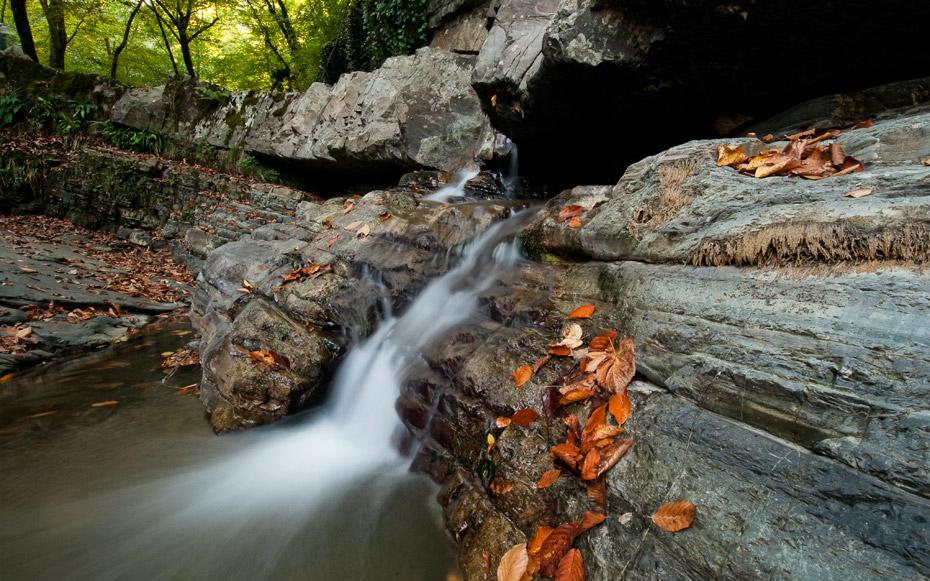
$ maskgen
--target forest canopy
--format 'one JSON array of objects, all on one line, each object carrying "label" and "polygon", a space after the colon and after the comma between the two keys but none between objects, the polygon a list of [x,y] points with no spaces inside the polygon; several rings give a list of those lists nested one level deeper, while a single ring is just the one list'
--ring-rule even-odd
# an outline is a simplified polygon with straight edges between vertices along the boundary
[{"label": "forest canopy", "polygon": [[189,75],[232,89],[302,90],[318,79],[333,83],[343,71],[375,69],[386,57],[409,53],[426,42],[425,0],[0,0],[0,21],[16,31],[25,53],[51,68],[97,74],[135,85],[160,85],[170,74]]}]

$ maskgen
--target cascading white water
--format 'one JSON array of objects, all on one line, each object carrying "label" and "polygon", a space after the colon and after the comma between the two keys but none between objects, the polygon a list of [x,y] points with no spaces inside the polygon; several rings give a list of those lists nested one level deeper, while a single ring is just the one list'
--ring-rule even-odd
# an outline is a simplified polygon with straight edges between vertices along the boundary
[{"label": "cascading white water", "polygon": [[[392,436],[403,427],[394,406],[409,371],[421,358],[421,349],[475,316],[480,294],[513,272],[520,255],[516,243],[508,240],[525,220],[520,215],[493,226],[465,250],[458,265],[429,284],[401,316],[388,316],[373,335],[351,351],[338,372],[330,400],[310,416],[246,436],[259,440],[216,463],[129,488],[122,488],[59,510],[73,518],[56,518],[67,523],[52,531],[42,530],[27,545],[42,553],[33,570],[42,571],[41,579],[117,580],[122,579],[342,579],[383,579],[376,562],[367,567],[352,562],[360,553],[352,548],[384,541],[394,535],[417,535],[405,522],[382,524],[378,540],[373,539],[368,522],[377,523],[403,497],[409,496],[413,478],[408,472],[409,460],[392,443]],[[294,564],[293,553],[307,552],[309,543],[326,547],[324,555],[313,555],[311,564]],[[53,556],[42,548],[56,546]]]},{"label": "cascading white water", "polygon": [[463,170],[456,175],[455,182],[449,184],[432,194],[423,199],[443,203],[449,203],[453,198],[465,196],[464,188],[468,181],[478,176],[480,172],[477,170]]}]

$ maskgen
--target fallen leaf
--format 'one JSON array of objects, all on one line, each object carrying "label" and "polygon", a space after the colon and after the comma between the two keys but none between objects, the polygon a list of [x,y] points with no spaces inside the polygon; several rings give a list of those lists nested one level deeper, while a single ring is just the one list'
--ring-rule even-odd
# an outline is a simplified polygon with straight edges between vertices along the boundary
[{"label": "fallen leaf", "polygon": [[0,377],[0,384],[6,383],[13,380],[15,378],[16,374],[15,372],[9,372]]},{"label": "fallen leaf", "polygon": [[570,205],[562,208],[557,217],[557,222],[562,223],[570,220],[583,214],[588,210],[584,207],[579,205]]},{"label": "fallen leaf", "polygon": [[498,417],[495,422],[496,428],[502,429],[508,427],[512,422],[511,418],[503,417]]},{"label": "fallen leaf", "polygon": [[631,403],[628,397],[626,390],[622,390],[620,393],[616,393],[609,399],[608,406],[610,412],[616,421],[618,425],[622,425],[629,417],[631,413]]},{"label": "fallen leaf", "polygon": [[600,458],[600,462],[595,476],[599,477],[604,474],[617,464],[622,457],[629,451],[633,443],[633,439],[621,440],[599,450]]},{"label": "fallen leaf", "polygon": [[587,389],[577,389],[575,390],[569,391],[560,398],[560,405],[567,405],[588,399],[594,396],[594,391]]},{"label": "fallen leaf", "polygon": [[573,217],[568,220],[567,223],[568,226],[573,229],[580,229],[583,225],[582,221],[577,217]]},{"label": "fallen leaf", "polygon": [[595,305],[591,304],[587,304],[581,306],[577,308],[568,315],[568,319],[587,319],[591,317],[597,310]]},{"label": "fallen leaf", "polygon": [[378,217],[380,222],[385,222],[391,219],[393,215],[389,212],[385,211],[385,212],[380,213]]},{"label": "fallen leaf", "polygon": [[537,419],[538,419],[539,415],[535,410],[527,408],[526,409],[522,409],[513,414],[511,418],[513,423],[521,427],[525,427]]},{"label": "fallen leaf", "polygon": [[496,495],[502,495],[508,492],[513,489],[514,484],[499,477],[495,477],[491,483],[489,489]]},{"label": "fallen leaf", "polygon": [[322,223],[324,230],[331,230],[333,226],[331,221],[329,220],[324,220]]},{"label": "fallen leaf", "polygon": [[533,376],[533,370],[529,365],[524,365],[517,368],[513,373],[513,380],[516,388],[519,388],[526,384]]},{"label": "fallen leaf", "polygon": [[602,523],[606,520],[606,515],[598,512],[586,511],[580,521],[577,521],[580,531],[578,532],[584,532]]},{"label": "fallen leaf", "polygon": [[856,198],[860,198],[868,196],[872,194],[874,190],[870,188],[866,188],[864,189],[860,189],[848,192],[844,195],[847,197]]},{"label": "fallen leaf", "polygon": [[351,212],[355,209],[355,204],[352,200],[347,200],[344,204],[344,209],[342,213],[347,214]]},{"label": "fallen leaf", "polygon": [[856,130],[854,129],[871,128],[873,125],[873,121],[870,119],[866,119],[868,120],[861,121],[854,124],[850,129]]},{"label": "fallen leaf", "polygon": [[537,489],[543,489],[548,488],[554,484],[562,474],[562,471],[558,469],[551,469],[553,470],[546,471],[540,478],[537,484]]},{"label": "fallen leaf", "polygon": [[278,366],[289,369],[290,367],[290,362],[285,356],[269,351],[249,351],[248,356],[255,361],[270,366],[278,365]]},{"label": "fallen leaf", "polygon": [[563,339],[558,345],[567,347],[572,350],[579,348],[583,345],[583,329],[576,322],[568,325],[563,331]]},{"label": "fallen leaf", "polygon": [[96,408],[113,406],[118,404],[119,402],[115,400],[110,400],[106,401],[98,402],[91,404],[91,407]]},{"label": "fallen leaf", "polygon": [[550,449],[551,455],[560,460],[574,470],[577,468],[577,464],[579,457],[579,450],[577,446],[566,442],[555,446]]},{"label": "fallen leaf", "polygon": [[24,266],[19,266],[20,270],[25,273],[31,274],[38,273],[38,271],[34,269]]},{"label": "fallen leaf", "polygon": [[581,476],[582,480],[588,481],[595,480],[598,476],[598,466],[600,462],[600,455],[597,449],[590,449],[587,453],[582,464],[580,476]]},{"label": "fallen leaf", "polygon": [[543,544],[555,529],[553,527],[545,526],[540,526],[536,531],[528,546],[527,551],[531,556],[539,553]]},{"label": "fallen leaf", "polygon": [[743,145],[732,146],[724,145],[719,145],[717,152],[717,165],[721,167],[726,166],[731,166],[742,163],[748,159],[745,149]]},{"label": "fallen leaf", "polygon": [[523,578],[529,564],[529,557],[526,543],[522,543],[514,546],[503,555],[499,564],[497,571],[497,575],[498,581],[521,581]]},{"label": "fallen leaf", "polygon": [[50,416],[55,414],[58,412],[53,410],[54,411],[49,411],[37,413],[27,416],[25,417],[28,419],[33,419]]},{"label": "fallen leaf", "polygon": [[30,327],[25,327],[18,330],[15,335],[17,339],[24,339],[28,337],[33,333],[33,329]]},{"label": "fallen leaf", "polygon": [[631,522],[634,516],[632,512],[627,512],[620,516],[618,520],[620,524],[625,526]]},{"label": "fallen leaf", "polygon": [[357,238],[362,238],[369,235],[370,231],[370,227],[366,224],[357,230],[356,235]]},{"label": "fallen leaf", "polygon": [[930,156],[922,161],[922,164],[925,166],[930,166]]},{"label": "fallen leaf", "polygon": [[555,577],[555,581],[584,581],[585,577],[585,571],[581,552],[577,549],[573,548],[567,552],[561,560],[558,566]]},{"label": "fallen leaf", "polygon": [[546,355],[535,362],[532,368],[533,374],[538,373],[540,369],[544,366],[551,360],[552,356],[550,355]]},{"label": "fallen leaf", "polygon": [[660,528],[668,532],[677,532],[689,528],[693,522],[695,511],[695,505],[687,500],[677,500],[665,504],[658,509],[652,516],[652,521]]},{"label": "fallen leaf", "polygon": [[548,347],[548,354],[554,356],[562,357],[566,357],[571,356],[572,352],[571,348],[567,346],[563,345],[553,345]]},{"label": "fallen leaf", "polygon": [[569,550],[575,538],[579,533],[577,523],[567,523],[555,528],[548,536],[543,543],[539,553],[540,557],[540,573],[545,577],[554,577],[556,573],[558,566],[564,556]]},{"label": "fallen leaf", "polygon": [[332,237],[328,240],[327,245],[328,247],[332,247],[334,244],[338,239],[338,234]]},{"label": "fallen leaf", "polygon": [[487,448],[488,454],[492,450],[496,443],[496,439],[493,434],[489,433],[486,438]]},{"label": "fallen leaf", "polygon": [[604,477],[601,477],[593,482],[588,484],[586,490],[587,496],[593,501],[598,504],[603,512],[606,512],[607,508],[606,493],[606,481]]},{"label": "fallen leaf", "polygon": [[770,143],[774,142],[776,138],[773,134],[769,133],[759,139],[765,143]]}]

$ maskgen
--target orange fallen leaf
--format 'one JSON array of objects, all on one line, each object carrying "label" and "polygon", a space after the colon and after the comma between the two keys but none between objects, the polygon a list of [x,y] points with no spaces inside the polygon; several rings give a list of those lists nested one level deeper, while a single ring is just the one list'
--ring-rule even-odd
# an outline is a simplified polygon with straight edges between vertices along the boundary
[{"label": "orange fallen leaf", "polygon": [[580,229],[583,225],[582,221],[577,217],[573,217],[568,220],[567,223],[568,226],[573,229]]},{"label": "orange fallen leaf", "polygon": [[721,167],[726,166],[730,166],[742,163],[748,159],[745,149],[743,145],[732,146],[724,145],[719,145],[717,152],[717,165]]},{"label": "orange fallen leaf", "polygon": [[532,368],[533,374],[538,373],[540,369],[544,366],[552,359],[552,355],[546,355],[535,362]]},{"label": "orange fallen leaf", "polygon": [[866,119],[868,120],[861,121],[854,124],[850,129],[856,130],[854,129],[871,128],[873,125],[873,121],[870,119]]},{"label": "orange fallen leaf", "polygon": [[518,411],[512,415],[511,419],[513,423],[521,427],[525,427],[537,419],[538,419],[539,415],[535,410],[527,408]]},{"label": "orange fallen leaf", "polygon": [[118,404],[119,402],[115,400],[110,400],[106,401],[98,402],[91,404],[91,407],[96,408],[113,406]]},{"label": "orange fallen leaf", "polygon": [[633,438],[622,440],[600,449],[599,448],[600,460],[599,465],[597,470],[596,477],[599,477],[608,471],[621,460],[629,450],[633,443]]},{"label": "orange fallen leaf", "polygon": [[503,555],[499,564],[497,571],[497,575],[498,581],[521,581],[526,573],[529,563],[529,557],[526,543],[522,543],[514,546]]},{"label": "orange fallen leaf", "polygon": [[685,500],[677,500],[665,504],[658,509],[652,516],[652,521],[660,528],[668,532],[677,532],[689,528],[693,522],[695,511],[695,505],[689,501]]},{"label": "orange fallen leaf", "polygon": [[596,479],[598,476],[598,466],[600,462],[600,454],[596,448],[588,451],[582,464],[580,477],[581,476],[582,480],[589,481]]},{"label": "orange fallen leaf", "polygon": [[344,204],[344,208],[343,213],[346,214],[352,212],[355,208],[355,204],[352,200],[347,200]]},{"label": "orange fallen leaf", "polygon": [[586,489],[587,496],[593,501],[598,504],[603,512],[606,512],[607,508],[606,493],[606,481],[604,477],[599,477],[596,481],[589,483]]},{"label": "orange fallen leaf", "polygon": [[585,577],[585,571],[581,552],[577,549],[573,548],[567,552],[560,562],[557,569],[555,577],[555,581],[584,581]]},{"label": "orange fallen leaf", "polygon": [[556,458],[560,460],[573,469],[576,469],[579,456],[579,450],[577,446],[566,442],[555,446],[550,449],[550,453]]},{"label": "orange fallen leaf", "polygon": [[555,529],[553,527],[545,526],[540,526],[536,531],[528,546],[527,550],[530,555],[535,555],[539,553],[543,544]]},{"label": "orange fallen leaf", "polygon": [[922,164],[925,166],[930,166],[930,156],[922,161]]},{"label": "orange fallen leaf", "polygon": [[269,351],[250,351],[248,354],[250,358],[260,363],[271,366],[276,365],[289,369],[290,367],[290,362],[285,356]]},{"label": "orange fallen leaf", "polygon": [[568,347],[564,345],[553,345],[548,347],[548,354],[554,356],[562,357],[566,357],[571,356],[572,350]]},{"label": "orange fallen leaf", "polygon": [[513,380],[516,388],[519,388],[526,384],[533,376],[533,369],[527,365],[522,365],[513,372]]},{"label": "orange fallen leaf", "polygon": [[588,399],[594,396],[594,392],[589,389],[576,389],[565,393],[560,399],[560,405],[567,405]]},{"label": "orange fallen leaf", "polygon": [[513,482],[507,481],[499,477],[495,477],[490,486],[490,490],[496,495],[501,495],[505,494],[511,490],[514,486]]},{"label": "orange fallen leaf", "polygon": [[386,221],[391,219],[393,215],[389,212],[385,211],[385,212],[380,213],[378,217],[380,222],[386,222]]},{"label": "orange fallen leaf", "polygon": [[557,222],[560,223],[566,222],[583,214],[587,211],[583,206],[577,205],[570,205],[562,208],[557,217]]},{"label": "orange fallen leaf", "polygon": [[587,304],[581,306],[577,308],[569,314],[568,319],[587,319],[591,317],[597,310],[595,305],[591,304]]},{"label": "orange fallen leaf", "polygon": [[33,414],[25,417],[28,419],[32,419],[45,417],[53,415],[57,413],[57,411],[45,411],[47,412],[42,412]]},{"label": "orange fallen leaf", "polygon": [[540,478],[537,484],[537,489],[544,489],[549,487],[553,485],[558,479],[561,475],[562,471],[558,469],[551,469],[553,470],[546,471]]},{"label": "orange fallen leaf", "polygon": [[628,397],[626,390],[622,390],[622,391],[611,396],[608,405],[609,411],[616,421],[618,425],[622,425],[629,417],[631,413],[631,403]]},{"label": "orange fallen leaf", "polygon": [[508,427],[512,422],[511,418],[503,417],[497,417],[495,423],[497,428],[502,429]]}]

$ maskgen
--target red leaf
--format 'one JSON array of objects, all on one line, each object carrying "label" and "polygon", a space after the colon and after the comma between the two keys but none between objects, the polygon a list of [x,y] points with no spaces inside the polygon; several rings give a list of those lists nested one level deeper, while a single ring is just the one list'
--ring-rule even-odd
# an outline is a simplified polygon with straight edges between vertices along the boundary
[{"label": "red leaf", "polygon": [[569,205],[561,209],[557,217],[557,222],[562,223],[581,215],[588,211],[583,206],[577,205]]},{"label": "red leaf", "polygon": [[512,421],[519,426],[526,427],[540,416],[535,410],[527,408],[519,410],[511,416]]},{"label": "red leaf", "polygon": [[526,384],[533,376],[533,370],[529,365],[524,365],[517,368],[513,373],[513,378],[515,387],[519,388]]},{"label": "red leaf", "polygon": [[611,414],[615,419],[618,425],[622,425],[629,417],[631,413],[631,403],[625,389],[618,393],[614,394],[610,399],[608,403],[609,410]]},{"label": "red leaf", "polygon": [[549,487],[553,485],[558,479],[562,474],[561,470],[557,469],[553,469],[544,473],[540,478],[537,484],[537,489],[544,489]]},{"label": "red leaf", "polygon": [[585,571],[581,552],[577,549],[571,549],[565,555],[560,562],[557,569],[555,577],[555,581],[584,581],[585,577]]},{"label": "red leaf", "polygon": [[569,314],[568,319],[587,319],[591,317],[597,310],[595,305],[591,304],[587,304],[581,306],[577,308]]}]

